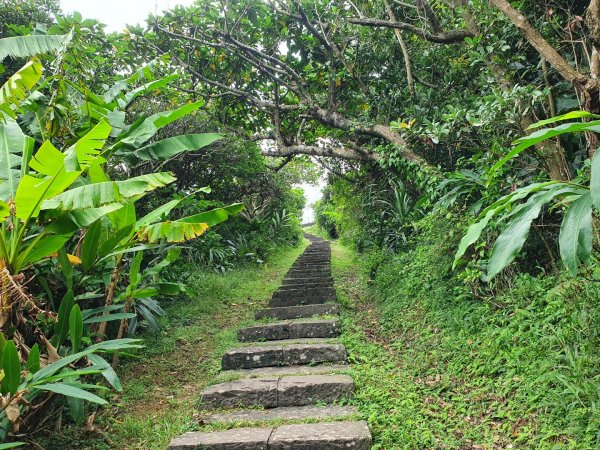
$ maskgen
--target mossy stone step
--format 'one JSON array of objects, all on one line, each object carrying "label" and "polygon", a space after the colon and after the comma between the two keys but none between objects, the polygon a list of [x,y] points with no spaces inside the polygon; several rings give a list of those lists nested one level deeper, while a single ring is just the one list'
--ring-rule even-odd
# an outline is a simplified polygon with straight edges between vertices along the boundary
[{"label": "mossy stone step", "polygon": [[301,287],[305,287],[309,288],[311,287],[330,286],[334,286],[334,281],[332,277],[320,277],[316,278],[308,277],[297,277],[295,278],[291,278],[284,280],[280,288],[278,289],[296,288]]},{"label": "mossy stone step", "polygon": [[227,370],[246,369],[275,366],[302,365],[329,362],[335,363],[345,361],[347,357],[345,347],[340,344],[298,343],[300,344],[280,345],[267,345],[243,347],[229,350],[222,356],[222,369]]},{"label": "mossy stone step", "polygon": [[279,420],[293,421],[298,420],[340,419],[359,415],[358,408],[351,406],[334,405],[318,406],[308,405],[310,406],[288,407],[281,407],[261,410],[259,409],[250,409],[233,411],[219,412],[206,415],[202,415],[201,420],[207,424],[233,424],[243,422],[249,424],[255,422],[265,422]]},{"label": "mossy stone step", "polygon": [[272,408],[286,406],[302,406],[314,404],[318,402],[331,403],[347,398],[352,394],[354,387],[352,379],[347,375],[310,375],[306,376],[292,376],[260,378],[252,378],[216,384],[203,390],[201,397],[203,409],[214,409],[259,406],[266,408]]},{"label": "mossy stone step", "polygon": [[340,336],[340,324],[338,320],[332,319],[326,319],[324,320],[305,320],[292,322],[287,321],[254,326],[240,329],[237,334],[238,340],[244,342],[281,340],[288,339],[313,338],[328,338]]},{"label": "mossy stone step", "polygon": [[311,424],[284,425],[279,427],[249,428],[240,428],[224,431],[208,433],[204,432],[189,432],[172,440],[167,450],[312,450],[370,450],[372,440],[368,427],[365,421],[340,421]]},{"label": "mossy stone step", "polygon": [[314,375],[321,374],[344,373],[350,370],[350,366],[346,364],[323,364],[315,366],[305,366],[307,365],[293,366],[269,367],[250,369],[229,370],[220,372],[220,378],[227,380],[249,378],[257,378],[273,376],[300,375]]},{"label": "mossy stone step", "polygon": [[255,314],[255,318],[258,320],[265,318],[284,320],[302,318],[325,315],[335,315],[339,313],[339,306],[335,303],[325,303],[321,304],[296,306],[267,308],[260,310]]},{"label": "mossy stone step", "polygon": [[269,302],[269,307],[286,307],[290,306],[313,305],[322,304],[335,301],[336,299],[335,293],[331,293],[329,294],[318,295],[310,296],[299,296],[293,295],[281,297],[276,297],[272,298]]},{"label": "mossy stone step", "polygon": [[335,298],[336,293],[334,289],[331,285],[330,287],[302,287],[304,288],[296,287],[291,288],[289,287],[281,287],[273,293],[272,297],[273,299],[280,298],[284,298],[292,296],[299,297],[318,297],[327,296]]}]

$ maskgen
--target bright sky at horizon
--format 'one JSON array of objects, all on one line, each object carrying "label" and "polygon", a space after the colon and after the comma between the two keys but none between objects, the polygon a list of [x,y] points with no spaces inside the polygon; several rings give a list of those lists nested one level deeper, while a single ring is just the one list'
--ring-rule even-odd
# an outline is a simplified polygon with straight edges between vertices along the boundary
[{"label": "bright sky at horizon", "polygon": [[145,21],[149,14],[158,14],[177,5],[189,6],[193,4],[195,0],[104,0],[100,1],[96,0],[60,0],[61,8],[64,13],[71,13],[77,10],[85,18],[89,18],[96,19],[107,25],[106,31],[121,31],[128,25],[144,24]]}]

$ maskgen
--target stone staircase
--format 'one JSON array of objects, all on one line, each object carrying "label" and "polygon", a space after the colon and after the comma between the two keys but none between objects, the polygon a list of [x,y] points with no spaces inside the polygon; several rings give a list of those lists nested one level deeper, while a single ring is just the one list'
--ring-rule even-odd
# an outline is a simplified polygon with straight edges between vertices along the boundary
[{"label": "stone staircase", "polygon": [[[343,373],[348,370],[346,348],[336,340],[341,331],[339,319],[319,316],[336,316],[338,312],[330,265],[330,242],[306,234],[311,243],[288,272],[281,287],[274,293],[267,308],[256,312],[256,319],[262,323],[239,330],[237,338],[241,345],[228,351],[222,357],[221,382],[205,389],[201,394],[202,422],[222,428],[234,427],[225,431],[201,432],[190,432],[173,439],[168,448],[172,450],[332,450],[336,449],[367,450],[371,447],[371,437],[366,421],[357,420],[358,412],[354,407],[335,404],[352,396],[354,385],[351,377]],[[235,427],[239,424],[258,424],[250,427]],[[286,422],[306,422],[287,425],[277,425]]]}]

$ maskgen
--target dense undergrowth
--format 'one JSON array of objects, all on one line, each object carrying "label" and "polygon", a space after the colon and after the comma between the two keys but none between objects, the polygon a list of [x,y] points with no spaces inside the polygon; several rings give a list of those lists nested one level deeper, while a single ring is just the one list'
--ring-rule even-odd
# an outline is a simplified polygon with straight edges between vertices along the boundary
[{"label": "dense undergrowth", "polygon": [[590,449],[599,447],[600,393],[598,389],[600,362],[596,349],[600,343],[600,285],[584,279],[573,280],[552,275],[535,276],[524,274],[516,275],[505,288],[489,301],[474,298],[465,283],[451,270],[453,255],[460,233],[452,234],[448,219],[429,217],[416,224],[419,228],[404,251],[394,256],[373,250],[367,258],[336,242],[334,246],[333,267],[339,294],[346,307],[344,340],[355,365],[354,374],[357,385],[356,401],[368,420],[374,434],[375,448],[564,448]]},{"label": "dense undergrowth", "polygon": [[191,275],[187,296],[170,302],[165,308],[167,313],[161,320],[162,332],[146,332],[143,336],[146,347],[124,362],[120,371],[124,389],[122,394],[114,398],[111,406],[98,411],[84,428],[69,423],[58,431],[54,429],[56,422],[53,416],[38,427],[32,441],[44,448],[56,450],[83,448],[90,450],[125,449],[164,449],[173,437],[189,430],[198,422],[196,415],[200,391],[213,380],[219,369],[221,356],[235,341],[235,331],[245,322],[252,321],[252,312],[266,302],[276,288],[280,285],[282,277],[307,244],[303,240],[297,247],[281,247],[272,253],[264,265],[245,264],[224,274],[190,268]]}]

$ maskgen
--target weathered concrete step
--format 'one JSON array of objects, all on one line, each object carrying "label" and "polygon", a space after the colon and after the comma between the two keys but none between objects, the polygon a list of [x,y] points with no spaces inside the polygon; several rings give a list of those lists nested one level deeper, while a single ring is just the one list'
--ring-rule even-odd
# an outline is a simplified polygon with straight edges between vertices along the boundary
[{"label": "weathered concrete step", "polygon": [[319,344],[312,343],[308,344],[272,345],[242,347],[229,350],[223,355],[221,364],[223,370],[247,369],[263,367],[297,365],[310,364],[328,362],[340,362],[345,361],[347,357],[345,347],[340,344]]},{"label": "weathered concrete step", "polygon": [[323,304],[296,306],[269,308],[259,310],[255,315],[256,319],[268,318],[282,320],[313,317],[313,316],[328,315],[334,315],[339,313],[339,306],[335,303],[326,303]]},{"label": "weathered concrete step", "polygon": [[323,283],[316,282],[300,283],[286,284],[281,286],[277,292],[280,290],[295,289],[334,289],[334,285],[332,281],[328,281]]},{"label": "weathered concrete step", "polygon": [[311,406],[289,407],[281,407],[263,410],[253,409],[237,411],[215,413],[201,416],[202,421],[207,424],[219,423],[224,424],[228,424],[244,422],[266,422],[276,420],[286,420],[288,421],[309,419],[314,420],[340,419],[358,415],[358,411],[356,407],[350,406],[332,405],[322,406]]},{"label": "weathered concrete step", "polygon": [[330,266],[330,259],[298,259],[293,263],[292,268],[305,267],[319,267],[321,268]]},{"label": "weathered concrete step", "polygon": [[347,375],[309,375],[307,376],[293,376],[245,379],[217,384],[204,389],[201,396],[202,405],[204,409],[213,409],[258,406],[269,408],[288,406],[302,406],[314,404],[318,402],[332,403],[350,396],[355,388],[351,377]]},{"label": "weathered concrete step", "polygon": [[328,338],[340,336],[340,324],[338,320],[332,319],[325,320],[308,320],[292,322],[287,321],[254,326],[240,329],[237,334],[238,340],[243,342],[260,341],[267,341],[288,339],[311,338]]},{"label": "weathered concrete step", "polygon": [[293,267],[286,273],[288,274],[303,273],[326,273],[331,272],[330,267],[329,265],[321,267],[315,266],[297,267]]},{"label": "weathered concrete step", "polygon": [[316,280],[331,279],[332,277],[331,271],[323,272],[309,272],[301,271],[299,272],[288,272],[284,277],[284,283],[289,280],[305,278],[310,278]]},{"label": "weathered concrete step", "polygon": [[229,370],[220,372],[219,378],[230,380],[233,378],[256,378],[274,376],[297,375],[312,375],[338,373],[344,373],[350,370],[350,366],[346,364],[321,364],[323,365],[311,366],[295,366],[273,367],[268,367],[252,369]]},{"label": "weathered concrete step", "polygon": [[317,278],[307,277],[297,277],[293,278],[289,278],[283,281],[281,288],[296,287],[294,286],[304,287],[308,287],[315,286],[313,287],[324,286],[329,286],[333,285],[334,281],[332,277],[321,277]]},{"label": "weathered concrete step", "polygon": [[334,301],[336,300],[335,294],[330,294],[328,295],[322,295],[310,297],[294,296],[279,297],[273,298],[269,301],[269,307],[286,307],[290,306],[313,305],[322,304]]},{"label": "weathered concrete step", "polygon": [[285,425],[275,428],[271,427],[257,428],[241,428],[230,430],[210,433],[198,432],[189,432],[172,440],[167,449],[172,450],[297,450],[370,450],[372,440],[366,421],[341,421],[326,423]]},{"label": "weathered concrete step", "polygon": [[304,345],[327,344],[340,344],[339,340],[335,336],[330,338],[307,338],[289,339],[277,340],[262,342],[241,342],[239,347],[245,348],[261,346],[282,346],[284,347],[292,345]]},{"label": "weathered concrete step", "polygon": [[298,297],[310,297],[331,296],[335,297],[335,289],[332,287],[304,287],[300,288],[280,287],[272,296],[272,298],[281,298],[293,296]]}]

